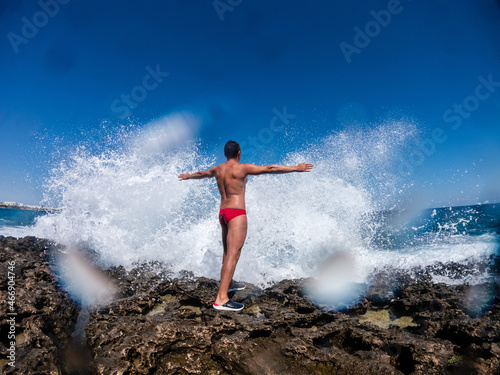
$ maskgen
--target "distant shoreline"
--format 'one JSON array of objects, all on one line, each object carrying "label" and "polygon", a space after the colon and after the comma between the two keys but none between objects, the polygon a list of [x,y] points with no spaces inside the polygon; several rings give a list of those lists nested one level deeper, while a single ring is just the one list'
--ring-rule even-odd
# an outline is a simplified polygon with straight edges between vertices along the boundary
[{"label": "distant shoreline", "polygon": [[18,203],[10,202],[0,202],[0,209],[16,209],[34,211],[42,211],[53,212],[57,212],[61,211],[61,209],[48,207],[38,206],[26,205]]}]

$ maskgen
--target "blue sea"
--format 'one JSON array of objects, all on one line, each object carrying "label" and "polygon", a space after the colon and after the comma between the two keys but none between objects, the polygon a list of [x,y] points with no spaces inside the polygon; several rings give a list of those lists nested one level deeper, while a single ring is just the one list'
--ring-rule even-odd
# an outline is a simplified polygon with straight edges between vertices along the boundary
[{"label": "blue sea", "polygon": [[35,224],[37,218],[46,214],[46,211],[28,210],[9,208],[0,208],[0,234],[4,233],[9,235],[16,236],[28,235],[29,232],[29,228]]}]

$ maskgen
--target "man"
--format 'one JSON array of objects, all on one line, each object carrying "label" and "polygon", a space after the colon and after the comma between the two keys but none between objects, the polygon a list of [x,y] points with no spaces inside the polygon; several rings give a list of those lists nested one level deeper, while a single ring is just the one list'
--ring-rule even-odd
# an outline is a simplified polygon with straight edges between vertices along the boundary
[{"label": "man", "polygon": [[218,310],[238,311],[243,309],[243,304],[230,300],[227,292],[244,289],[246,285],[235,283],[232,278],[247,234],[247,220],[245,208],[245,188],[248,175],[277,174],[296,172],[308,172],[313,168],[313,164],[302,163],[296,166],[271,165],[267,166],[257,166],[253,164],[240,164],[241,152],[239,144],[230,140],[225,144],[224,151],[227,161],[206,171],[199,171],[193,174],[185,173],[178,176],[180,180],[198,179],[215,177],[221,197],[219,217],[222,230],[222,239],[224,250],[220,285],[217,297],[213,307]]}]

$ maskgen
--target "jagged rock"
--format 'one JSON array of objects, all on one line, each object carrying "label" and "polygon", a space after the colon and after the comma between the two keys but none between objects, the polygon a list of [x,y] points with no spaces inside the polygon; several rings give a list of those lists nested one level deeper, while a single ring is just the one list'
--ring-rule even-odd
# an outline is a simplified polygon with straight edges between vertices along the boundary
[{"label": "jagged rock", "polygon": [[[234,295],[234,299],[244,303],[246,308],[240,313],[217,312],[211,308],[219,285],[213,280],[198,278],[189,280],[176,279],[162,282],[148,292],[116,301],[108,306],[97,309],[92,313],[87,328],[87,338],[100,374],[142,373],[261,374],[435,374],[471,372],[481,374],[495,373],[500,367],[497,354],[500,350],[496,306],[487,314],[473,318],[466,314],[462,302],[467,287],[454,287],[427,281],[407,284],[395,293],[395,297],[381,306],[381,301],[364,300],[362,306],[342,313],[331,309],[320,309],[307,299],[305,291],[312,280],[285,280],[265,290],[249,285],[247,289]],[[379,311],[386,321],[382,324],[366,312]],[[470,347],[469,338],[483,345]]]},{"label": "jagged rock", "polygon": [[[46,258],[58,250],[46,241],[29,238],[19,240],[0,238],[0,272],[7,273],[6,261],[14,259],[19,276],[16,305],[22,319],[16,327],[19,331],[15,371],[0,361],[4,373],[50,374],[378,374],[500,374],[500,308],[497,283],[472,286],[453,286],[432,283],[427,276],[417,279],[412,276],[383,274],[374,276],[374,283],[357,305],[350,308],[315,304],[309,293],[313,279],[285,280],[264,290],[252,285],[234,294],[233,299],[245,303],[245,309],[239,313],[215,311],[212,307],[218,288],[217,281],[186,273],[180,278],[172,279],[171,273],[161,264],[144,264],[128,272],[121,266],[103,271],[118,288],[115,301],[91,308],[85,330],[87,348],[71,347],[70,336],[74,329],[79,310],[57,286],[58,279],[51,271]],[[90,353],[84,370],[76,371],[74,364],[82,361],[81,351],[85,349]],[[2,281],[0,307],[2,313],[6,313],[6,284]],[[0,344],[2,354],[6,353],[6,342],[3,338]],[[4,338],[8,326],[2,321],[1,332]]]},{"label": "jagged rock", "polygon": [[[51,245],[48,241],[41,240],[31,237],[17,240],[0,236],[0,314],[2,318],[0,329],[0,351],[2,355],[0,366],[3,374],[66,374],[70,369],[66,359],[66,351],[79,311],[77,307],[57,286],[57,280],[51,271],[47,259],[47,254]],[[6,358],[10,343],[7,334],[10,328],[5,318],[8,312],[17,312],[15,327],[16,340],[15,349],[15,367],[10,366]],[[9,310],[8,299],[8,287],[7,278],[10,262],[14,262],[15,282],[15,298],[14,311]]]}]

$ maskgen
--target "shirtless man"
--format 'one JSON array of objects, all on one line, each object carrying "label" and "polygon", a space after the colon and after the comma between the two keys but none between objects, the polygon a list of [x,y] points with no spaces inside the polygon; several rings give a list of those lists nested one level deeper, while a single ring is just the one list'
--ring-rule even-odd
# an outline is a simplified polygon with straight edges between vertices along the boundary
[{"label": "shirtless man", "polygon": [[206,171],[201,171],[191,174],[187,173],[178,175],[179,180],[198,179],[215,177],[221,197],[219,217],[222,230],[222,239],[224,250],[220,285],[217,297],[213,307],[218,310],[238,311],[243,309],[243,304],[231,300],[228,296],[228,292],[245,289],[245,285],[236,283],[232,279],[247,233],[247,220],[245,208],[245,188],[248,175],[277,174],[296,172],[308,172],[313,168],[313,164],[309,164],[304,162],[296,166],[271,165],[267,166],[257,166],[253,164],[240,164],[241,152],[239,144],[230,140],[225,144],[224,151],[227,161]]}]

